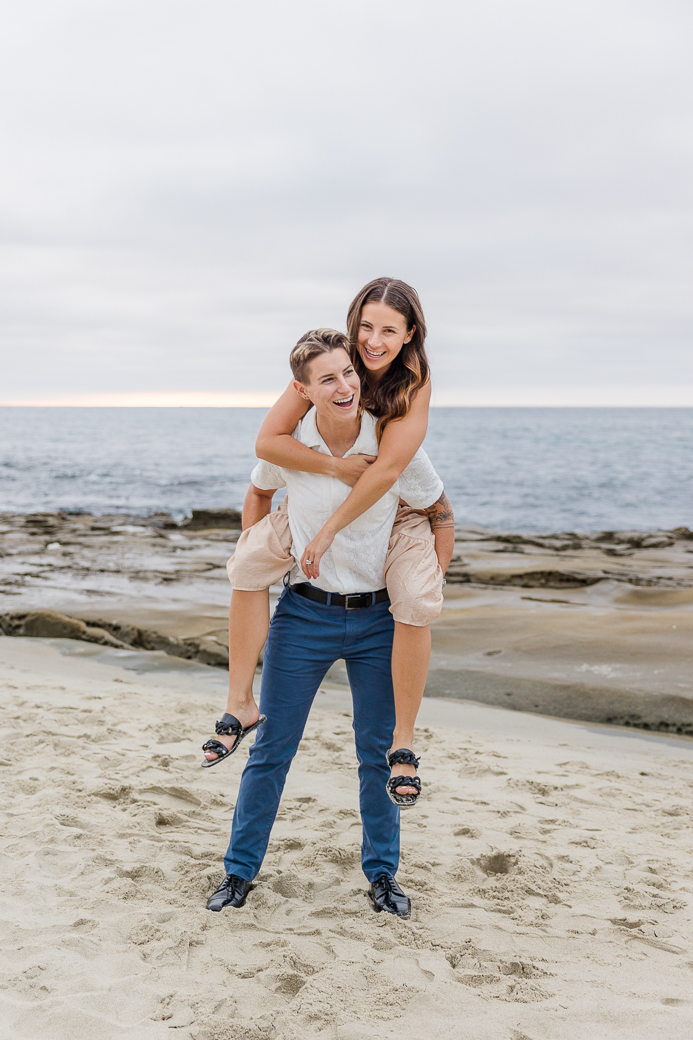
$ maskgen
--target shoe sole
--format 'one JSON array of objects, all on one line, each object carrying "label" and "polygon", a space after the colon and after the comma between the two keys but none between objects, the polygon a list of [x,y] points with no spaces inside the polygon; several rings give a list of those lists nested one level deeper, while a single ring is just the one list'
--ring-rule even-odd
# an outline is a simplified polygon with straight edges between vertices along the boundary
[{"label": "shoe sole", "polygon": [[[414,802],[408,802],[404,803],[397,800],[397,796],[393,796],[391,792],[387,788],[387,793],[392,803],[401,809],[410,809],[415,807],[418,803],[420,795],[416,796]],[[408,797],[406,796],[398,796],[401,797]]]}]

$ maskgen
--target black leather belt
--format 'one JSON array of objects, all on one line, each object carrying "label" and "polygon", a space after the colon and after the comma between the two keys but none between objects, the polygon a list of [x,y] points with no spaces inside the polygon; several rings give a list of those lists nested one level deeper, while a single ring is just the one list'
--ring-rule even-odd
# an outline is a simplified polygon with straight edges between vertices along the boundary
[{"label": "black leather belt", "polygon": [[388,599],[388,592],[386,588],[373,592],[349,594],[328,593],[305,582],[289,585],[291,590],[313,601],[330,606],[338,606],[347,609],[363,609],[384,601]]}]

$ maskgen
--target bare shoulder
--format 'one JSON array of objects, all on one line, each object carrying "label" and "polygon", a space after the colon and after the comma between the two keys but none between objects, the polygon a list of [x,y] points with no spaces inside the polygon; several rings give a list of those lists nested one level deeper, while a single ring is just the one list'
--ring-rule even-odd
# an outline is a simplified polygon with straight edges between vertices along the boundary
[{"label": "bare shoulder", "polygon": [[412,398],[412,406],[416,403],[420,406],[430,406],[431,395],[432,391],[430,378],[420,387],[416,390]]},{"label": "bare shoulder", "polygon": [[284,435],[291,435],[299,422],[307,414],[311,404],[298,395],[292,381],[272,407],[262,423],[257,440],[257,453],[262,457],[262,451],[266,450],[268,439]]},{"label": "bare shoulder", "polygon": [[431,385],[429,379],[425,384],[420,387],[412,396],[408,413],[403,418],[393,421],[399,424],[400,428],[404,425],[408,423],[412,425],[428,421],[428,416],[431,398]]},{"label": "bare shoulder", "polygon": [[266,419],[272,418],[274,420],[293,421],[292,431],[295,426],[307,413],[311,406],[310,402],[301,397],[294,388],[292,380],[271,408]]}]

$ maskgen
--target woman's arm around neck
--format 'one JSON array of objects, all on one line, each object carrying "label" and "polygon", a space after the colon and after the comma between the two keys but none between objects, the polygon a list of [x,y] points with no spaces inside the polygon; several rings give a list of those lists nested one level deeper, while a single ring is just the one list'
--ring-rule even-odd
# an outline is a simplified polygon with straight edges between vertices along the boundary
[{"label": "woman's arm around neck", "polygon": [[368,465],[367,456],[351,456],[341,459],[315,451],[295,439],[292,434],[299,421],[308,413],[311,404],[298,395],[291,382],[280,398],[272,407],[262,424],[256,442],[256,457],[289,470],[317,473],[337,478],[353,487]]},{"label": "woman's arm around neck", "polygon": [[325,526],[334,534],[346,527],[378,501],[395,483],[423,443],[427,430],[431,388],[428,382],[414,395],[410,410],[404,418],[392,421],[385,427],[379,447],[377,459],[360,478],[345,501]]},{"label": "woman's arm around neck", "polygon": [[[301,562],[302,569],[308,578],[318,578],[320,559],[331,545],[335,535],[359,517],[380,499],[393,485],[409,464],[422,444],[426,434],[431,390],[429,381],[415,395],[409,412],[404,418],[388,423],[383,433],[377,459],[359,479],[346,499],[307,547]],[[312,565],[305,564],[306,559],[313,560]]]}]

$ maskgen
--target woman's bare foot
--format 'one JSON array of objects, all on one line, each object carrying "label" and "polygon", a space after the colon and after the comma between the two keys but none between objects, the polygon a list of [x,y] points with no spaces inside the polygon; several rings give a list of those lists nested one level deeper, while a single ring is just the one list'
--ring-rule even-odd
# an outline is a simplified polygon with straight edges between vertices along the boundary
[{"label": "woman's bare foot", "polygon": [[[257,722],[260,716],[259,708],[252,696],[250,698],[240,702],[236,699],[229,698],[225,711],[237,718],[241,725],[245,729]],[[215,737],[227,748],[231,749],[238,738],[234,735],[222,735]],[[218,756],[214,751],[204,751],[205,756],[208,761],[214,761]]]}]

